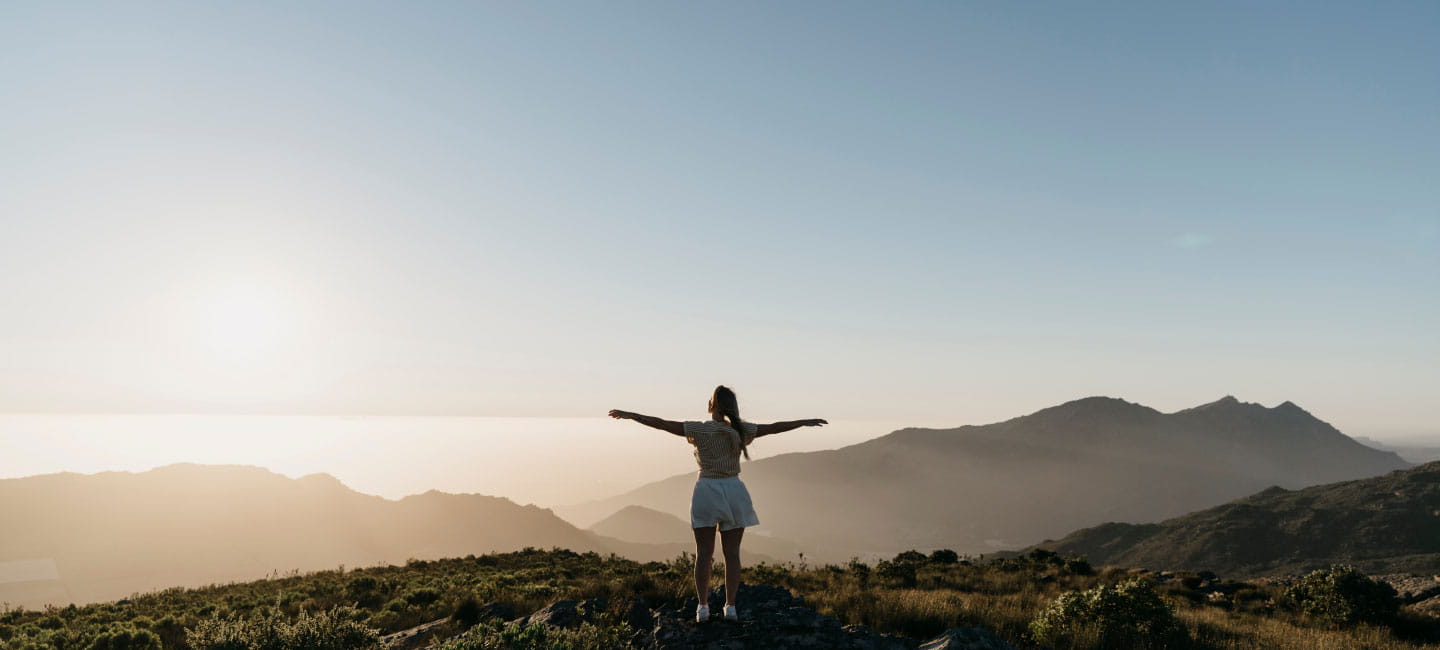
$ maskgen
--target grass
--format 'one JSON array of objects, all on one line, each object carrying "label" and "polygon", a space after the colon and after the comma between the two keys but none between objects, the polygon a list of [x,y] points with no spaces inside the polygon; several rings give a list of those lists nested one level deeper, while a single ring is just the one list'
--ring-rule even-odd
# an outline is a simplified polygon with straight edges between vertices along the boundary
[{"label": "grass", "polygon": [[[186,631],[215,620],[256,620],[273,616],[296,618],[301,611],[315,613],[348,606],[355,620],[383,635],[451,615],[463,601],[501,602],[523,616],[559,599],[644,597],[652,606],[677,606],[691,595],[692,557],[682,556],[668,563],[645,563],[566,551],[529,549],[519,552],[358,569],[284,575],[252,582],[160,591],[110,603],[31,610],[0,608],[0,649],[88,650],[107,638],[143,639],[130,650],[191,650]],[[1020,648],[1036,648],[1029,635],[1029,622],[1061,593],[1124,581],[1141,573],[1115,567],[1091,571],[1087,565],[1043,556],[990,561],[939,561],[912,553],[871,567],[854,561],[844,566],[763,565],[745,568],[745,581],[782,586],[803,597],[809,606],[844,621],[922,640],[954,626],[982,626]],[[1280,587],[1242,582],[1206,582],[1194,574],[1179,574],[1157,586],[1160,596],[1173,607],[1189,638],[1183,647],[1214,650],[1362,648],[1377,650],[1413,650],[1440,636],[1440,621],[1407,608],[1391,626],[1327,627],[1286,606]],[[483,634],[473,635],[455,647],[480,648],[492,645]],[[1078,639],[1073,648],[1099,648],[1093,641]],[[586,632],[604,638],[606,629]]]}]

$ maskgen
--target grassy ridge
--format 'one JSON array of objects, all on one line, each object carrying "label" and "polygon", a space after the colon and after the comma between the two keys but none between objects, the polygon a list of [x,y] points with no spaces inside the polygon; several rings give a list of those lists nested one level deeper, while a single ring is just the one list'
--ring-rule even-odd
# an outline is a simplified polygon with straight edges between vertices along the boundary
[{"label": "grassy ridge", "polygon": [[[448,616],[467,601],[504,603],[523,615],[557,599],[642,596],[656,606],[678,604],[690,595],[691,557],[683,556],[667,563],[639,563],[612,556],[528,549],[519,552],[349,570],[340,569],[195,589],[171,589],[104,604],[36,610],[7,609],[0,613],[0,647],[15,648],[174,650],[189,648],[186,631],[209,619],[283,617],[353,606],[347,616],[384,634]],[[1020,647],[1033,647],[1028,623],[1061,593],[1132,579],[1137,573],[1114,567],[1091,572],[1086,564],[1044,555],[977,563],[941,553],[930,556],[908,553],[872,566],[854,562],[842,566],[766,565],[746,568],[746,581],[784,586],[803,596],[811,606],[844,621],[921,639],[957,625],[981,625]],[[1183,572],[1156,587],[1164,599],[1172,604],[1191,641],[1185,645],[1197,648],[1340,648],[1411,649],[1437,630],[1437,621],[1407,610],[1394,625],[1330,629],[1285,606],[1281,590],[1264,584],[1214,581]]]}]

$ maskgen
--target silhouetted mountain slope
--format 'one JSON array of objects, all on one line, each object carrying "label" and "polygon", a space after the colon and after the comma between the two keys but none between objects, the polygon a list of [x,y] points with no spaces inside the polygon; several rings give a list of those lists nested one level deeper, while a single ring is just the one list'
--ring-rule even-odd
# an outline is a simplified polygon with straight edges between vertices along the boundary
[{"label": "silhouetted mountain slope", "polygon": [[[611,539],[575,528],[544,508],[518,505],[503,498],[430,492],[394,501],[355,492],[326,474],[290,479],[257,467],[174,465],[140,473],[60,474],[0,480],[0,601],[29,606],[120,598],[139,590],[260,578],[274,571],[308,570],[468,555],[533,547],[614,553],[641,560],[669,559],[694,546],[690,544],[641,544]],[[37,564],[53,568],[60,580],[34,580],[34,570],[7,580],[6,567],[34,568]]]},{"label": "silhouetted mountain slope", "polygon": [[1372,478],[1320,485],[1293,492],[1275,486],[1243,499],[1158,523],[1141,525],[1111,523],[1075,532],[1059,540],[1038,545],[1049,550],[1087,555],[1093,563],[1167,569],[1212,570],[1229,576],[1279,572],[1296,573],[1337,563],[1356,564],[1370,571],[1440,573],[1440,461]]},{"label": "silhouetted mountain slope", "polygon": [[[950,429],[903,429],[880,438],[838,450],[783,455],[744,464],[742,476],[753,494],[763,530],[802,543],[822,543],[859,553],[947,547],[971,553],[1018,547],[1107,520],[1154,521],[1224,502],[1275,484],[1294,488],[1378,474],[1408,466],[1398,456],[1363,446],[1288,401],[1272,409],[1230,398],[1170,414],[1114,398],[1094,397],[1078,400],[999,423]],[[572,521],[590,521],[630,504],[684,516],[694,475],[681,475],[603,501],[556,509]]]},{"label": "silhouetted mountain slope", "polygon": [[685,542],[694,539],[687,521],[673,515],[640,506],[626,506],[588,528],[591,532],[619,539],[634,541],[642,540],[656,543],[667,542]]},{"label": "silhouetted mountain slope", "polygon": [[[646,544],[668,544],[693,546],[694,538],[689,522],[673,515],[640,506],[627,506],[588,528],[590,532],[613,539]],[[806,546],[787,539],[770,537],[751,531],[745,536],[742,543],[742,550],[747,554],[754,553],[754,559],[772,562],[797,560],[797,555],[803,552],[809,558],[819,561],[840,561],[847,557],[835,552],[829,552],[815,545]]]}]

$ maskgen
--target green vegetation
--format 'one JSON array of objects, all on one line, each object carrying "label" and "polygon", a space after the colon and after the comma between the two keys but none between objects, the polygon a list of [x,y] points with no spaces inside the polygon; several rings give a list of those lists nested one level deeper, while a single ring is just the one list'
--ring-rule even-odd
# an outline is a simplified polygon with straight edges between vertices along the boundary
[{"label": "green vegetation", "polygon": [[632,631],[623,623],[597,625],[585,622],[572,629],[563,629],[540,625],[523,626],[497,623],[479,625],[465,633],[439,646],[438,650],[610,650],[625,647]]},{"label": "green vegetation", "polygon": [[[1288,589],[1267,584],[1218,580],[1213,574],[1183,572],[1164,576],[1116,568],[1095,569],[1079,558],[1038,551],[1016,558],[982,560],[941,551],[928,554],[908,552],[872,565],[857,559],[840,566],[761,565],[746,568],[746,581],[788,588],[820,612],[883,632],[924,640],[952,626],[984,626],[1021,649],[1044,644],[1062,648],[1129,647],[1168,638],[1170,648],[1240,649],[1361,648],[1407,650],[1440,633],[1440,621],[1395,605],[1394,596],[1357,572],[1343,567],[1308,576]],[[442,619],[434,634],[447,650],[626,647],[634,631],[613,616],[567,630],[510,624],[485,616],[491,602],[524,616],[558,599],[644,599],[653,607],[677,607],[691,596],[691,557],[648,563],[569,551],[529,549],[517,552],[351,570],[337,570],[195,589],[171,589],[109,603],[30,610],[0,609],[0,648],[82,650],[236,650],[374,647],[377,637]]]},{"label": "green vegetation", "polygon": [[1109,523],[1076,531],[1059,540],[1042,544],[1043,548],[1064,553],[1084,555],[1098,563],[1125,566],[1174,567],[1204,567],[1225,575],[1239,576],[1305,573],[1337,564],[1354,566],[1369,573],[1415,573],[1429,576],[1440,572],[1440,467],[1440,461],[1369,478],[1314,486],[1291,492],[1276,486],[1234,501],[1152,524]]},{"label": "green vegetation", "polygon": [[375,630],[357,621],[360,616],[355,609],[338,607],[312,615],[302,610],[293,620],[275,612],[257,618],[205,619],[193,630],[188,630],[188,645],[196,650],[369,650],[379,647],[379,639]]},{"label": "green vegetation", "polygon": [[1327,570],[1317,570],[1307,575],[1285,591],[1285,596],[1296,608],[1322,622],[1337,626],[1346,626],[1361,623],[1385,624],[1391,621],[1399,613],[1395,590],[1387,584],[1365,576],[1353,567],[1337,565]]},{"label": "green vegetation", "polygon": [[1165,648],[1178,643],[1185,635],[1175,616],[1173,607],[1158,595],[1149,581],[1137,577],[1115,585],[1102,585],[1083,591],[1072,591],[1061,594],[1031,622],[1030,629],[1035,640],[1060,648],[1099,646],[1108,647]]}]

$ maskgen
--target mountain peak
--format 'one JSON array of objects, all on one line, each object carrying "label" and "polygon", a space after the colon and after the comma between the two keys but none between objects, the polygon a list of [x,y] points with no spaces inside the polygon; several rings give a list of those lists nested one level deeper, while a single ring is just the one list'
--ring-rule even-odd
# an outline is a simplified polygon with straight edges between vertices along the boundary
[{"label": "mountain peak", "polygon": [[1043,409],[1019,419],[1038,418],[1042,420],[1053,418],[1059,418],[1064,421],[1099,418],[1104,419],[1116,418],[1125,419],[1158,415],[1158,411],[1146,406],[1121,399],[1105,396],[1092,396],[1063,403],[1059,405]]},{"label": "mountain peak", "polygon": [[1307,411],[1297,405],[1291,401],[1287,400],[1272,408],[1271,410],[1283,413],[1289,413],[1306,415],[1310,415]]},{"label": "mountain peak", "polygon": [[1227,394],[1220,399],[1194,407],[1188,410],[1231,408],[1247,405],[1250,403],[1242,402],[1232,395]]}]

